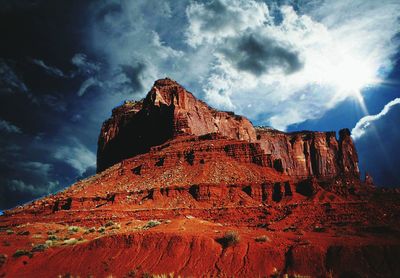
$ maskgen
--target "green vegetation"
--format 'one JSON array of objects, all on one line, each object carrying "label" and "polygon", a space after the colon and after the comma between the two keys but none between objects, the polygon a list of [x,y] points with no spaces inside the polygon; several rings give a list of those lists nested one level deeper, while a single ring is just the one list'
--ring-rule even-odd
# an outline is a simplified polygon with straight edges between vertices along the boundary
[{"label": "green vegetation", "polygon": [[147,222],[143,227],[143,229],[147,229],[155,227],[161,224],[162,223],[156,220],[151,220]]},{"label": "green vegetation", "polygon": [[45,244],[38,244],[36,245],[32,248],[31,252],[42,252],[49,247]]},{"label": "green vegetation", "polygon": [[108,221],[104,226],[106,227],[110,227],[115,225],[116,224],[112,221]]},{"label": "green vegetation", "polygon": [[13,257],[17,258],[23,256],[29,256],[27,257],[31,258],[33,257],[33,253],[29,251],[20,249],[16,251],[13,255]]},{"label": "green vegetation", "polygon": [[78,232],[80,228],[77,226],[72,226],[68,227],[68,229],[69,233],[74,233]]},{"label": "green vegetation", "polygon": [[48,236],[48,240],[54,241],[52,240],[56,240],[59,238],[55,235],[50,235]]}]

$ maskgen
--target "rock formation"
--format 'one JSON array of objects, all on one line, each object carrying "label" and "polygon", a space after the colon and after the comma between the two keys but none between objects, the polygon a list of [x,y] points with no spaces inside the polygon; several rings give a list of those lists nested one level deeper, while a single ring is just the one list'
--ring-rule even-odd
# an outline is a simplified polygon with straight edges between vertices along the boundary
[{"label": "rock formation", "polygon": [[238,116],[231,112],[221,112],[213,109],[203,102],[197,99],[189,92],[176,82],[167,78],[156,81],[144,100],[137,102],[128,102],[113,110],[112,117],[103,124],[99,138],[98,150],[97,171],[99,172],[127,158],[146,152],[153,146],[159,145],[170,139],[185,135],[194,135],[198,136],[213,133],[217,133],[227,138],[241,140],[259,144],[269,166],[296,179],[315,177],[321,180],[332,179],[341,176],[348,176],[359,179],[358,161],[357,154],[348,129],[341,130],[337,141],[335,132],[314,132],[308,131],[285,133],[269,128],[254,127],[250,121],[242,116]]},{"label": "rock formation", "polygon": [[372,186],[372,179],[367,175],[365,182],[360,182],[357,154],[348,129],[341,130],[337,140],[335,132],[316,132],[306,131],[287,133],[264,127],[255,127],[245,118],[229,112],[219,112],[209,107],[170,79],[157,80],[144,101],[127,103],[113,110],[112,117],[103,124],[99,138],[98,159],[98,174],[76,183],[62,191],[7,211],[0,218],[0,277],[165,277],[169,274],[184,277],[400,277],[400,266],[397,261],[400,252],[399,191],[378,190]]},{"label": "rock formation", "polygon": [[151,147],[163,143],[169,139],[185,134],[200,135],[211,133],[218,133],[229,138],[254,142],[256,137],[255,130],[249,120],[241,116],[237,116],[230,112],[220,112],[213,109],[203,102],[197,99],[176,82],[169,79],[162,79],[155,82],[145,99],[139,102],[127,102],[123,105],[113,110],[112,117],[103,124],[99,138],[97,158],[97,171],[99,172],[124,159],[139,154],[147,152]]}]

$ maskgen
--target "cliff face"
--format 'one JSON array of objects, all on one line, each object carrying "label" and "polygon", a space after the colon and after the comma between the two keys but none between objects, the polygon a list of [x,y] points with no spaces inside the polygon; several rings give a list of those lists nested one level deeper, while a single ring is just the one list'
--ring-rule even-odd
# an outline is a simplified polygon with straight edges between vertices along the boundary
[{"label": "cliff face", "polygon": [[176,82],[167,78],[156,81],[145,99],[139,102],[127,102],[123,105],[113,110],[112,117],[103,124],[99,138],[97,162],[97,171],[99,172],[122,160],[139,154],[148,152],[152,146],[160,145],[170,139],[185,135],[194,135],[199,136],[214,133],[227,138],[246,141],[254,143],[255,148],[261,148],[264,158],[254,158],[264,162],[266,166],[271,167],[296,179],[315,177],[321,180],[326,180],[341,176],[359,179],[358,157],[348,129],[340,130],[338,141],[335,132],[313,132],[309,131],[286,133],[267,128],[255,128],[247,118],[228,112],[222,112],[211,108],[205,103],[197,99]]},{"label": "cliff face", "polygon": [[313,132],[307,131],[288,133],[284,133],[276,130],[270,129],[257,128],[257,142],[259,142],[266,155],[269,166],[273,167],[277,170],[297,178],[303,178],[313,176],[320,179],[330,179],[338,176],[342,176],[359,179],[358,159],[356,151],[348,129],[344,129],[340,131],[339,140],[336,140],[336,132]]},{"label": "cliff face", "polygon": [[149,151],[150,147],[161,144],[169,139],[182,135],[190,134],[199,136],[210,133],[218,133],[229,138],[253,142],[256,138],[255,130],[249,120],[244,117],[235,115],[233,113],[216,111],[203,102],[197,99],[176,82],[169,79],[163,79],[156,82],[144,100],[136,103],[128,102],[113,110],[112,117],[103,124],[98,142],[97,165],[97,172],[101,171],[126,158]]}]

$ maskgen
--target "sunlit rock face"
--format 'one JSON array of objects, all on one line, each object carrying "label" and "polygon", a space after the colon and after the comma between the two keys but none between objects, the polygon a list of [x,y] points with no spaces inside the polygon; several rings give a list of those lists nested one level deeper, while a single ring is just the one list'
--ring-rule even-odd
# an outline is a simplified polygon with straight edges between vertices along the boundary
[{"label": "sunlit rock face", "polygon": [[337,140],[335,132],[316,132],[306,131],[287,133],[268,128],[257,128],[257,139],[268,158],[270,166],[293,177],[300,178],[314,176],[320,179],[328,179],[340,176],[359,178],[358,160],[357,153],[349,132],[347,129],[341,130],[339,140]]},{"label": "sunlit rock face", "polygon": [[210,107],[205,103],[197,99],[189,92],[175,81],[165,78],[155,82],[145,99],[138,102],[127,102],[113,110],[112,117],[103,124],[99,138],[98,146],[97,171],[99,172],[125,159],[139,154],[148,152],[151,147],[159,145],[170,139],[185,135],[194,135],[199,136],[212,133],[231,139],[241,140],[255,143],[262,149],[263,160],[269,166],[296,179],[315,177],[321,180],[331,179],[340,176],[359,178],[358,157],[348,129],[341,130],[337,140],[335,132],[316,132],[306,131],[287,133],[269,128],[254,127],[248,119],[230,112],[221,112]]},{"label": "sunlit rock face", "polygon": [[183,135],[202,135],[210,133],[218,133],[229,138],[253,142],[256,138],[256,132],[250,121],[244,117],[235,115],[231,112],[222,112],[211,108],[203,102],[197,99],[176,82],[167,78],[156,81],[144,100],[137,102],[127,102],[123,105],[113,110],[112,117],[103,124],[99,138],[98,147],[97,170],[101,171],[125,158],[131,157],[138,154],[147,152],[151,146],[158,145],[172,138]]}]

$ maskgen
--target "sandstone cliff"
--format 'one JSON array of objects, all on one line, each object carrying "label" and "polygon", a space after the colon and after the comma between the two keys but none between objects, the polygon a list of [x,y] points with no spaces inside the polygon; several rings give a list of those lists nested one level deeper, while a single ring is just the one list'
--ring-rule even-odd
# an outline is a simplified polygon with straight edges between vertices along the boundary
[{"label": "sandstone cliff", "polygon": [[343,177],[359,179],[358,157],[348,129],[344,129],[339,132],[339,140],[334,132],[316,132],[306,131],[286,133],[274,129],[254,127],[250,121],[244,117],[235,115],[231,112],[223,112],[215,110],[196,98],[175,81],[167,78],[156,81],[145,99],[139,102],[127,102],[123,105],[113,110],[112,117],[104,123],[99,136],[97,170],[99,172],[122,160],[139,154],[148,152],[152,146],[160,145],[170,139],[185,135],[194,135],[199,136],[212,133],[216,133],[227,138],[248,141],[260,146],[264,154],[263,161],[269,166],[280,172],[285,173],[296,179],[315,177],[321,180]]}]

